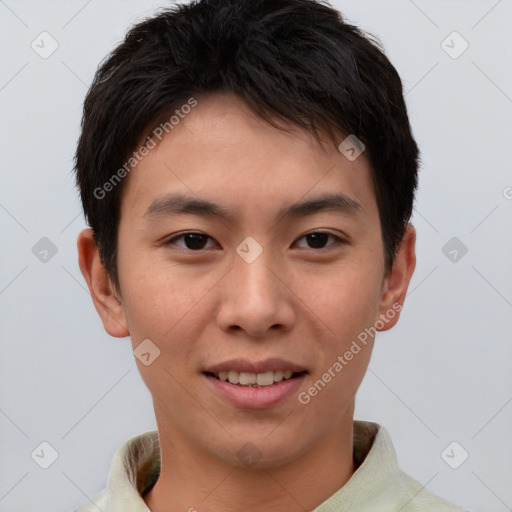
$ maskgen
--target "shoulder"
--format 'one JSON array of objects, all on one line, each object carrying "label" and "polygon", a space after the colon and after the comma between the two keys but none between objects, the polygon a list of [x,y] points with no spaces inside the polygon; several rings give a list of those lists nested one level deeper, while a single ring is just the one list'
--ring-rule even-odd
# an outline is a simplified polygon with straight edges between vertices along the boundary
[{"label": "shoulder", "polygon": [[402,512],[469,512],[441,498],[427,490],[424,486],[404,472],[400,471],[400,476],[404,485],[411,497],[410,502],[403,508]]},{"label": "shoulder", "polygon": [[130,439],[122,444],[113,456],[105,488],[73,512],[98,512],[98,510],[113,512],[127,512],[127,510],[148,512],[147,508],[141,494],[152,486],[158,477],[160,469],[160,451],[158,431],[154,430],[144,433]]}]

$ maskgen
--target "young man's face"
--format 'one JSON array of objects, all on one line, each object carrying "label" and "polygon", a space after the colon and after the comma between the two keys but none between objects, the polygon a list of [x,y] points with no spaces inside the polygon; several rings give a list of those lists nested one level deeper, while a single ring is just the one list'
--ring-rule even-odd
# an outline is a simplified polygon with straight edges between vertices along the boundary
[{"label": "young man's face", "polygon": [[[378,208],[365,154],[352,161],[333,147],[321,148],[311,135],[294,127],[288,132],[275,128],[253,114],[243,102],[228,94],[197,98],[198,104],[129,175],[123,195],[118,240],[118,266],[121,305],[106,297],[100,308],[107,331],[116,336],[130,335],[135,350],[143,340],[152,340],[143,359],[154,359],[153,343],[161,353],[149,366],[137,359],[140,372],[153,397],[159,429],[190,447],[233,465],[243,465],[247,455],[258,458],[259,466],[270,467],[293,461],[334,438],[341,427],[351,428],[355,394],[369,362],[373,340],[352,342],[380,319],[380,330],[394,326],[414,265],[414,230],[409,229],[394,272],[386,276]],[[256,372],[262,387],[243,386],[220,380],[229,369],[235,382],[240,371],[244,382],[250,382]],[[282,375],[287,369],[295,375],[288,380]]]}]

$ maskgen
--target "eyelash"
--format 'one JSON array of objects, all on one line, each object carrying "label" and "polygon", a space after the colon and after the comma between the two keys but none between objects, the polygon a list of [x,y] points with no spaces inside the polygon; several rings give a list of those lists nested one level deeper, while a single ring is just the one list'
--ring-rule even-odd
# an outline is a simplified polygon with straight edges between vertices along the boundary
[{"label": "eyelash", "polygon": [[[307,237],[311,235],[320,234],[326,235],[335,239],[334,243],[322,248],[308,248],[316,251],[326,250],[330,247],[337,244],[342,243],[346,243],[346,241],[335,235],[331,233],[325,231],[319,230],[314,231],[310,232],[303,235],[296,240],[300,240]],[[210,240],[213,240],[213,238],[205,234],[200,232],[191,231],[189,232],[185,232],[174,236],[166,241],[165,244],[167,246],[171,245],[175,245],[175,242],[180,239],[184,239],[185,236],[190,235],[199,235],[205,237]],[[205,250],[204,248],[198,249],[191,249],[187,247],[183,247],[177,246],[183,249],[192,252],[199,252]]]}]

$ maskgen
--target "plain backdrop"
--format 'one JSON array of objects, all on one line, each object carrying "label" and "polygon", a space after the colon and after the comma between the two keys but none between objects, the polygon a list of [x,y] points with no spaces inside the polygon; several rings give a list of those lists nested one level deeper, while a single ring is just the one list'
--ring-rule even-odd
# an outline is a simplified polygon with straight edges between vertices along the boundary
[{"label": "plain backdrop", "polygon": [[[379,335],[369,370],[357,398],[356,418],[378,422],[387,428],[396,448],[401,468],[437,494],[468,509],[483,512],[512,511],[512,371],[511,319],[512,315],[512,1],[342,0],[335,3],[351,22],[378,36],[403,80],[413,131],[422,152],[420,184],[413,221],[418,233],[418,262],[401,320],[394,330]],[[112,455],[126,439],[156,427],[150,396],[139,376],[128,339],[113,339],[104,332],[77,265],[76,236],[85,225],[71,171],[84,97],[99,62],[120,41],[128,26],[170,3],[162,1],[39,1],[1,0],[0,5],[0,68],[1,162],[0,217],[2,240],[0,273],[1,341],[0,374],[0,512],[73,510],[104,487]]]}]

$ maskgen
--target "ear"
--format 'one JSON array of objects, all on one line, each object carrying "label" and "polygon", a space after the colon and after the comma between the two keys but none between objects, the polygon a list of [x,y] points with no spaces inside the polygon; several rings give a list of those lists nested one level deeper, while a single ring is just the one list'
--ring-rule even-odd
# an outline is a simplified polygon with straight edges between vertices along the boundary
[{"label": "ear", "polygon": [[379,308],[380,320],[376,322],[376,327],[378,331],[385,331],[393,327],[398,321],[405,299],[410,280],[414,271],[416,264],[415,246],[416,238],[416,233],[414,227],[409,223],[405,232],[399,247],[391,270],[385,278],[383,283],[381,300]]},{"label": "ear", "polygon": [[129,335],[128,326],[121,298],[117,294],[114,286],[101,261],[96,243],[91,229],[84,229],[78,236],[77,244],[80,270],[87,284],[95,307],[102,320],[104,328],[109,335],[116,337],[125,337]]}]

